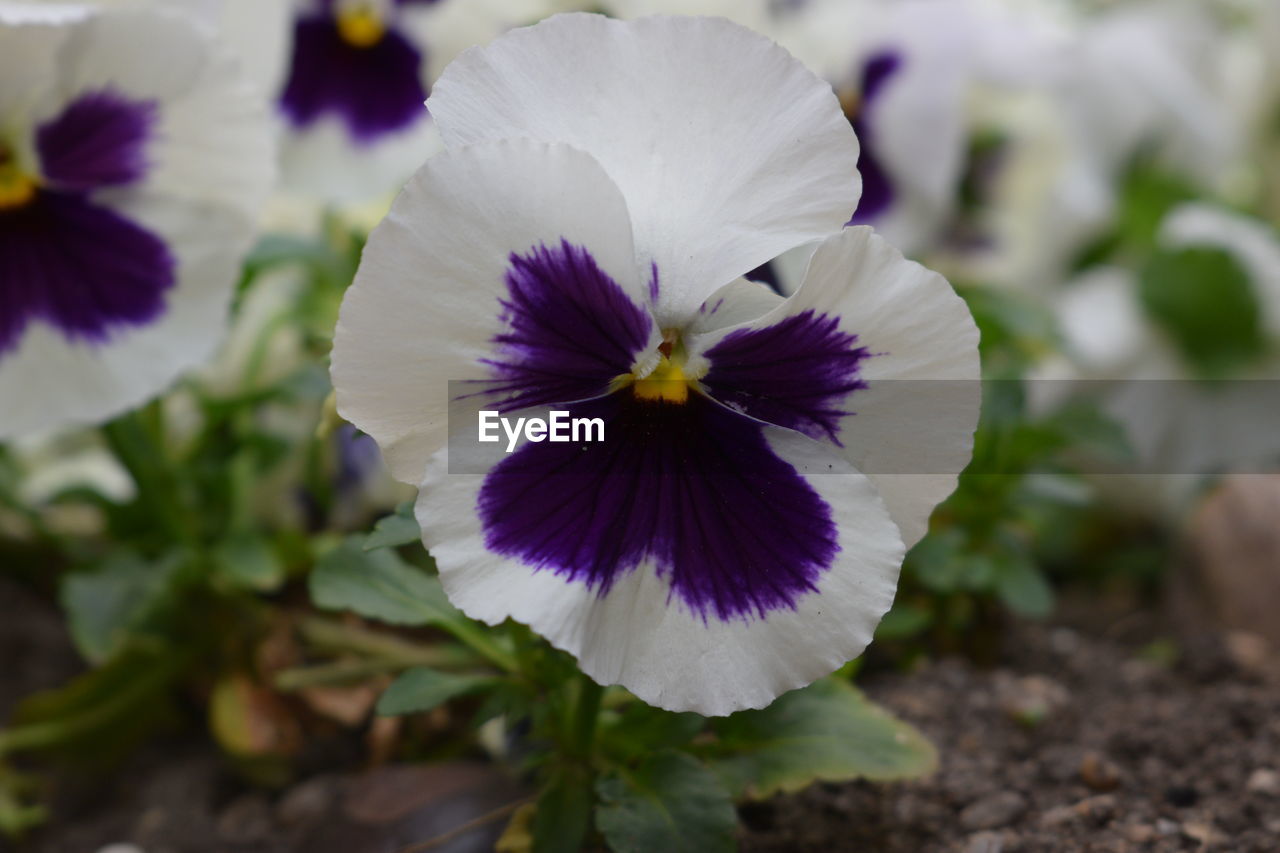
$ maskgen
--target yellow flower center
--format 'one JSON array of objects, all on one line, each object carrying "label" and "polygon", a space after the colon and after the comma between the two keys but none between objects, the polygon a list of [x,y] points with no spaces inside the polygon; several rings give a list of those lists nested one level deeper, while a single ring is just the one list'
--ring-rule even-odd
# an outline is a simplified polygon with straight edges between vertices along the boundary
[{"label": "yellow flower center", "polygon": [[11,151],[0,143],[0,210],[22,207],[33,200],[39,188],[39,180],[21,169]]},{"label": "yellow flower center", "polygon": [[336,20],[339,33],[342,39],[352,46],[359,48],[368,48],[378,44],[386,33],[386,24],[373,3],[353,3],[343,6],[338,12]]},{"label": "yellow flower center", "polygon": [[634,373],[624,374],[614,379],[611,390],[616,391],[630,386],[636,398],[641,400],[683,404],[689,399],[690,389],[698,389],[698,380],[705,372],[705,368],[700,372],[688,370],[687,353],[680,339],[679,331],[672,329],[665,333],[663,342],[658,348],[659,361],[655,368],[642,377]]},{"label": "yellow flower center", "polygon": [[686,374],[682,365],[663,355],[655,370],[644,378],[634,380],[633,387],[636,397],[643,400],[660,401],[681,404],[687,401],[692,380]]}]

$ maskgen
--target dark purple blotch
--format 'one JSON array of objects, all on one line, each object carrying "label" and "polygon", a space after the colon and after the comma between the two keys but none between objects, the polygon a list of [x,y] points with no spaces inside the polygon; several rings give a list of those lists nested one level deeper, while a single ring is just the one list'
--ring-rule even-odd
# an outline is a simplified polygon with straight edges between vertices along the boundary
[{"label": "dark purple blotch", "polygon": [[364,47],[352,45],[343,39],[331,13],[302,16],[295,23],[293,54],[288,78],[281,97],[281,106],[287,118],[298,128],[306,127],[326,115],[338,116],[357,142],[368,144],[402,130],[427,117],[425,102],[428,92],[422,78],[423,53],[392,24],[376,44]]},{"label": "dark purple blotch", "polygon": [[147,171],[146,149],[158,115],[155,102],[130,99],[108,90],[83,94],[36,131],[36,146],[43,182],[30,202],[0,212],[0,355],[16,348],[28,324],[40,319],[60,330],[68,340],[102,344],[118,329],[150,323],[165,311],[167,294],[176,280],[176,261],[166,244],[149,230],[92,198],[95,189],[116,187],[143,180]]},{"label": "dark purple blotch", "polygon": [[862,179],[862,194],[856,210],[848,225],[870,223],[888,210],[895,200],[896,193],[891,180],[881,161],[877,148],[878,142],[874,125],[874,104],[879,100],[887,84],[902,68],[902,57],[894,51],[883,51],[870,57],[862,68],[859,105],[854,114],[848,119],[860,142],[858,169]]},{"label": "dark purple blotch", "polygon": [[488,549],[585,585],[603,597],[623,575],[650,560],[671,591],[705,621],[762,618],[775,609],[794,609],[801,596],[813,591],[840,549],[831,509],[804,478],[768,445],[766,427],[694,392],[684,404],[640,400],[627,390],[568,407],[572,417],[603,418],[606,440],[596,443],[527,443],[487,474],[477,501]]},{"label": "dark purple blotch", "polygon": [[715,399],[755,419],[796,430],[812,438],[828,438],[838,444],[839,421],[848,414],[847,397],[867,385],[859,376],[861,365],[869,355],[866,348],[857,345],[857,335],[839,329],[839,318],[810,310],[786,318],[776,324],[733,331],[705,353],[711,365],[701,384]]},{"label": "dark purple blotch", "polygon": [[556,246],[541,244],[522,254],[512,253],[506,275],[507,296],[502,302],[504,330],[494,338],[495,355],[486,361],[496,378],[486,386],[486,393],[498,397],[497,408],[507,410],[581,400],[605,394],[612,379],[630,372],[634,360],[648,342],[653,321],[597,263],[588,250],[563,240]]},{"label": "dark purple blotch", "polygon": [[158,108],[154,102],[131,100],[110,90],[87,93],[72,102],[59,115],[37,128],[36,145],[43,179],[52,187],[66,191],[83,191],[132,183],[142,179],[147,172],[146,148],[158,118]]}]

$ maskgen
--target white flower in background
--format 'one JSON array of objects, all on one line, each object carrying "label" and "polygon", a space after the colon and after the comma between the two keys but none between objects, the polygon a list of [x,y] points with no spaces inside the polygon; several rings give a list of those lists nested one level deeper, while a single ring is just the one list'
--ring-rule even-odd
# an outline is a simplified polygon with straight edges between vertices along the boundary
[{"label": "white flower in background", "polygon": [[869,224],[906,253],[916,252],[934,237],[954,202],[967,142],[963,107],[976,67],[974,20],[965,3],[940,3],[933,0],[814,0],[782,18],[775,29],[780,42],[834,87],[846,118],[857,134],[862,149],[858,164],[864,191],[850,224]]},{"label": "white flower in background", "polygon": [[272,152],[265,104],[253,95],[219,45],[186,18],[153,10],[93,11],[84,8],[0,3],[0,320],[0,440],[66,425],[100,422],[163,391],[179,374],[207,360],[224,333],[227,308],[242,257],[252,239],[257,210],[272,181]]},{"label": "white flower in background", "polygon": [[[829,86],[768,39],[721,19],[648,17],[630,23],[583,14],[558,16],[461,56],[439,79],[429,104],[448,148],[421,169],[372,236],[337,325],[332,370],[340,412],[378,442],[394,475],[421,488],[417,517],[453,603],[491,625],[514,617],[576,656],[585,672],[601,683],[620,683],[651,704],[717,715],[766,704],[782,692],[806,684],[861,652],[891,601],[901,560],[968,459],[977,412],[977,331],[965,307],[943,278],[913,263],[864,226],[841,230],[858,201],[857,140]],[[605,441],[585,446],[530,441],[496,463],[468,458],[469,448],[446,442],[448,433],[476,435],[475,410],[488,405],[514,418],[560,408],[605,421]],[[739,276],[782,251],[825,236],[796,295],[786,300]]]},{"label": "white flower in background", "polygon": [[548,0],[291,0],[293,22],[278,103],[286,127],[282,161],[286,190],[342,205],[385,197],[398,190],[418,165],[441,147],[424,103],[432,82],[449,59],[466,48],[487,41],[512,26],[532,23],[548,11]]},{"label": "white flower in background", "polygon": [[[1226,382],[1198,382],[1204,371],[1188,355],[1188,349],[1202,364],[1207,354],[1198,352],[1197,342],[1168,331],[1148,307],[1157,294],[1142,297],[1143,284],[1136,274],[1114,266],[1095,269],[1064,290],[1056,306],[1066,354],[1049,361],[1038,374],[1041,379],[1080,379],[1097,381],[1082,388],[1087,393],[1100,393],[1102,409],[1123,427],[1143,473],[1175,478],[1176,490],[1155,491],[1167,505],[1178,506],[1194,476],[1233,470],[1255,471],[1280,459],[1280,434],[1274,429],[1280,397],[1274,390],[1280,373],[1280,241],[1271,225],[1198,202],[1174,209],[1160,228],[1160,248],[1167,253],[1198,249],[1225,253],[1242,276],[1256,311],[1256,328],[1248,334],[1203,344],[1231,347],[1231,369],[1216,372]],[[1224,278],[1205,278],[1202,287],[1214,289],[1206,301],[1239,301]],[[1069,386],[1045,381],[1040,389],[1044,404],[1053,404]],[[1171,278],[1158,275],[1144,285],[1149,288],[1177,286]],[[1196,259],[1173,253],[1174,264],[1193,264]],[[1245,345],[1256,336],[1260,346]]]},{"label": "white flower in background", "polygon": [[1061,285],[1075,256],[1104,230],[1116,214],[1117,190],[1127,169],[1139,158],[1214,189],[1229,179],[1241,153],[1244,120],[1227,106],[1231,78],[1220,61],[1224,31],[1205,4],[1175,0],[1121,4],[1072,19],[1047,4],[1042,12],[1055,47],[1037,84],[1015,100],[983,98],[975,119],[993,139],[993,150],[984,169],[966,178],[977,205],[962,240],[929,260],[957,276],[1040,293]]}]

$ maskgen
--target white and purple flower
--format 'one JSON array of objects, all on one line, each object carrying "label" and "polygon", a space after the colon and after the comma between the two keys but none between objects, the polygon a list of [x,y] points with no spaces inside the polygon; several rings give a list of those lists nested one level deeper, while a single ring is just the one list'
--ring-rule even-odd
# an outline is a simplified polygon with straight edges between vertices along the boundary
[{"label": "white and purple flower", "polygon": [[182,372],[208,359],[225,328],[225,316],[241,256],[252,238],[258,205],[270,186],[272,152],[265,104],[253,98],[231,62],[205,34],[180,16],[150,11],[91,12],[83,8],[0,3],[0,342],[0,439],[60,426],[101,421],[156,394]]},{"label": "white and purple flower", "polygon": [[[336,331],[332,373],[341,413],[376,439],[397,478],[421,486],[418,518],[451,600],[472,617],[494,624],[513,617],[577,656],[585,673],[663,707],[717,714],[762,705],[859,655],[892,600],[901,560],[968,459],[977,411],[977,332],[966,308],[943,278],[909,261],[867,227],[843,228],[858,201],[857,139],[829,86],[771,41],[722,19],[653,17],[627,23],[578,13],[556,17],[459,57],[438,81],[430,105],[448,148],[418,173],[371,238]],[[606,422],[606,441],[588,446],[529,442],[479,474],[450,473],[449,431],[475,431],[475,421],[448,423],[459,403],[527,414],[552,406]],[[740,276],[787,249],[822,238],[799,292],[785,300]]]}]

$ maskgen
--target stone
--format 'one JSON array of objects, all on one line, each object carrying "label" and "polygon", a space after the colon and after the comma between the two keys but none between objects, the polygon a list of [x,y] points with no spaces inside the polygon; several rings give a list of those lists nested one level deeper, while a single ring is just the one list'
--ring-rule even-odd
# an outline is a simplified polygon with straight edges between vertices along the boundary
[{"label": "stone", "polygon": [[1253,771],[1246,782],[1246,790],[1251,793],[1256,793],[1274,796],[1280,796],[1280,773],[1274,770],[1266,768],[1260,768]]},{"label": "stone", "polygon": [[967,830],[997,829],[1012,823],[1026,811],[1027,805],[1025,798],[1019,793],[1012,791],[1003,791],[982,798],[969,805],[960,813],[959,820],[962,827]]},{"label": "stone", "polygon": [[1090,751],[1084,755],[1079,768],[1079,774],[1081,779],[1087,786],[1095,791],[1104,792],[1112,791],[1120,786],[1122,779],[1120,768],[1104,754],[1094,751]]}]

